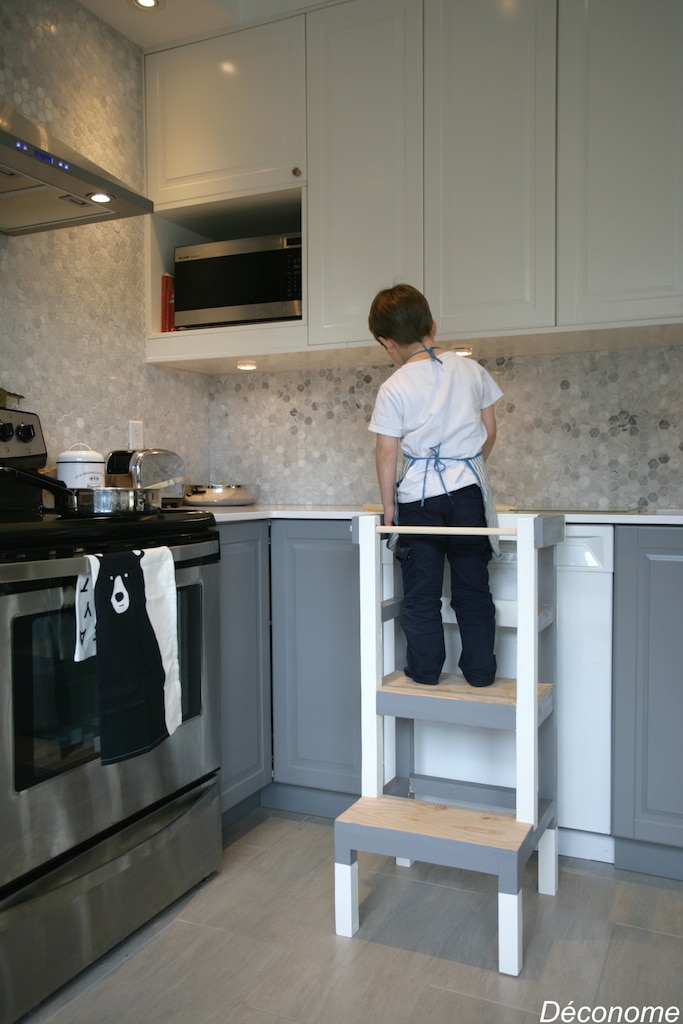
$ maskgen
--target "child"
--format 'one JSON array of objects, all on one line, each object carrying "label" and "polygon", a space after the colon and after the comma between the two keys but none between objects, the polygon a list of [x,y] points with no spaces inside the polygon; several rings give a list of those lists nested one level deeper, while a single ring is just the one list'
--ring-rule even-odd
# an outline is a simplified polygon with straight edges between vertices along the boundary
[{"label": "child", "polygon": [[[431,526],[496,526],[496,520],[484,461],[490,453],[496,437],[494,404],[503,393],[486,370],[476,362],[435,346],[436,325],[425,297],[411,285],[401,284],[377,293],[369,313],[369,329],[399,368],[380,388],[369,427],[376,435],[376,465],[385,524]],[[396,551],[402,569],[404,600],[401,622],[407,641],[406,674],[418,683],[437,684],[445,659],[441,603],[445,557],[451,567],[451,603],[458,621],[462,645],[459,667],[469,684],[479,687],[491,685],[495,676],[495,610],[489,587],[487,564],[497,543],[484,536],[434,536],[401,534]],[[399,446],[404,458],[398,482],[396,475]]]}]

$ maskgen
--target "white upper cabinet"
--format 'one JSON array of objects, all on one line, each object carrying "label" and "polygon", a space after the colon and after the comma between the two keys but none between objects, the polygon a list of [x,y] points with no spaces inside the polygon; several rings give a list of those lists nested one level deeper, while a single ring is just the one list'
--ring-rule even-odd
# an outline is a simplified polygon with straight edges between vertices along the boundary
[{"label": "white upper cabinet", "polygon": [[558,321],[559,325],[614,323],[662,318],[680,318],[683,314],[683,3],[679,0],[559,0],[558,211]]},{"label": "white upper cabinet", "polygon": [[146,73],[147,192],[158,210],[235,195],[269,191],[298,185],[305,179],[305,17],[300,16],[147,55],[145,59]]},{"label": "white upper cabinet", "polygon": [[556,8],[553,0],[425,0],[425,289],[442,338],[554,325],[555,239],[555,98]]},{"label": "white upper cabinet", "polygon": [[422,123],[422,7],[420,0],[357,0],[307,14],[308,166],[308,307],[309,345],[333,345],[354,342],[374,344],[367,327],[368,308],[377,291],[400,280],[423,288],[422,183],[423,146]]}]

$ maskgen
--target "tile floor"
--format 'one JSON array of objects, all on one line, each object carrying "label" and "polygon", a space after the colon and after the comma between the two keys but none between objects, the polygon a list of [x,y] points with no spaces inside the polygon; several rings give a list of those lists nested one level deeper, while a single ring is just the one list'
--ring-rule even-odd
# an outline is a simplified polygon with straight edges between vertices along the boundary
[{"label": "tile floor", "polygon": [[540,896],[535,889],[535,862],[528,864],[524,888],[524,969],[517,979],[497,973],[496,884],[492,877],[420,864],[406,869],[383,857],[360,853],[361,930],[353,940],[335,936],[333,909],[333,821],[259,809],[225,833],[222,869],[25,1018],[22,1024],[352,1024],[514,1024],[551,1019],[564,1008],[597,1007],[677,1007],[683,1021],[683,883],[630,873],[592,862],[562,858],[558,896]]}]

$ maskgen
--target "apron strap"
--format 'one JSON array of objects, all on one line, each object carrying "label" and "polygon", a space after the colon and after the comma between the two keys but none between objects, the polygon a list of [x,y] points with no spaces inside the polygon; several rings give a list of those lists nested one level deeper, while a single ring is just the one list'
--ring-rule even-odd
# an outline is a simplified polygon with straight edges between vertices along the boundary
[{"label": "apron strap", "polygon": [[[490,528],[496,528],[498,524],[497,512],[489,475],[481,452],[472,457],[441,456],[439,443],[429,449],[429,454],[425,456],[409,456],[404,454],[404,462],[399,477],[394,486],[396,515],[394,524],[398,526],[398,489],[409,468],[417,462],[424,462],[423,488],[421,502],[424,506],[428,470],[431,462],[439,477],[443,488],[443,493],[448,493],[443,474],[449,461],[460,461],[465,462],[474,474],[481,491],[484,507],[486,524]],[[488,539],[494,554],[498,555],[500,551],[498,537],[492,534]]]}]

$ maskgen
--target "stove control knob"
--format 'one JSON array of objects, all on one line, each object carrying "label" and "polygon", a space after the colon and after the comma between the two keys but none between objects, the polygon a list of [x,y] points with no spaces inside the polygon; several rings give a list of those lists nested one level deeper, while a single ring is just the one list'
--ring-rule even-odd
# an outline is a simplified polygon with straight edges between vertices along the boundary
[{"label": "stove control knob", "polygon": [[0,441],[4,442],[8,442],[13,437],[14,433],[14,428],[12,423],[8,422],[0,421]]},{"label": "stove control knob", "polygon": [[28,443],[35,438],[35,428],[33,424],[29,423],[21,423],[16,430],[17,437],[21,442]]}]

